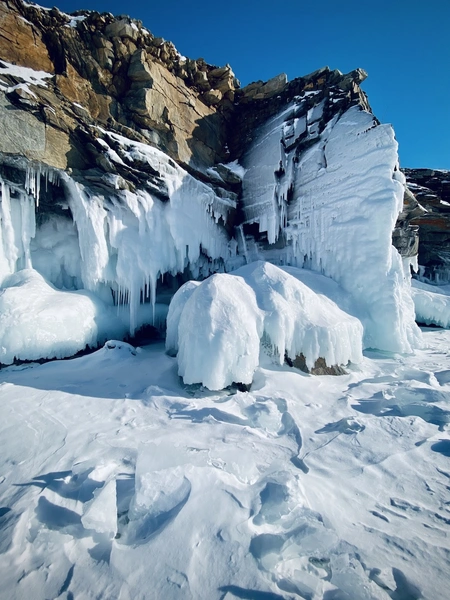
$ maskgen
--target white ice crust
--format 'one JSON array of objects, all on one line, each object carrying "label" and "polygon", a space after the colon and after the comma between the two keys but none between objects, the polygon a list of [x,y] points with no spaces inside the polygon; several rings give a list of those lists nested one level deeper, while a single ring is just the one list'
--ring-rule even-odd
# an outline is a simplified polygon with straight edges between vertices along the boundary
[{"label": "white ice crust", "polygon": [[312,368],[319,357],[324,358],[328,365],[355,363],[362,361],[362,343],[363,329],[360,321],[341,310],[332,300],[311,290],[296,277],[267,262],[259,261],[238,269],[231,274],[217,274],[201,283],[188,282],[176,294],[169,309],[166,348],[173,355],[179,346],[178,358],[179,372],[186,384],[200,383],[212,390],[222,389],[234,382],[248,384],[252,382],[254,372],[258,364],[261,344],[282,364],[286,355],[292,359],[301,354],[305,356],[307,367]]}]

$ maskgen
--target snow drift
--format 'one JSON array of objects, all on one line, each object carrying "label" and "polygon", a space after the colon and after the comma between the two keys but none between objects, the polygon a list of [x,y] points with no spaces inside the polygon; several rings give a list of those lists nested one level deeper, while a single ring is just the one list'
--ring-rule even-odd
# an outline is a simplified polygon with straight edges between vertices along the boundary
[{"label": "snow drift", "polygon": [[260,261],[241,268],[231,274],[216,274],[199,285],[194,282],[186,283],[175,296],[169,309],[166,347],[168,352],[175,353],[178,346],[178,370],[186,384],[201,383],[211,390],[221,389],[234,382],[249,384],[258,365],[261,343],[282,364],[286,356],[293,359],[303,353],[308,368],[313,368],[317,359],[323,358],[328,365],[356,363],[362,359],[362,343],[363,329],[360,321],[341,310],[332,300],[314,292],[296,278],[270,263]]}]

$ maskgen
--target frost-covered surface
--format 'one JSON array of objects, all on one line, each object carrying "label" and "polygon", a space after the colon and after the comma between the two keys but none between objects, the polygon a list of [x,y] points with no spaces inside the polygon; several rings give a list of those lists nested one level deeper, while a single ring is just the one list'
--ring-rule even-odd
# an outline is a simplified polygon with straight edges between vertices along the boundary
[{"label": "frost-covered surface", "polygon": [[255,383],[249,393],[208,393],[192,386],[186,389],[178,379],[176,360],[166,355],[162,344],[135,351],[126,344],[113,342],[94,354],[73,360],[2,370],[0,437],[0,569],[2,596],[10,600],[62,598],[97,598],[199,600],[330,598],[389,600],[393,598],[434,600],[448,597],[449,513],[448,501],[450,438],[450,375],[448,359],[449,330],[429,330],[423,335],[429,348],[402,358],[373,353],[342,377],[311,377],[273,363],[257,369]]},{"label": "frost-covered surface", "polygon": [[[403,202],[404,179],[398,170],[397,144],[390,125],[378,125],[372,114],[355,107],[329,121],[324,131],[319,135],[319,121],[324,107],[320,103],[305,114],[300,99],[265,124],[243,162],[246,171],[243,182],[243,196],[247,223],[258,223],[260,232],[266,232],[269,244],[275,243],[284,234],[290,242],[285,250],[278,252],[278,260],[285,263],[311,268],[332,278],[351,294],[367,317],[364,321],[366,345],[397,352],[410,352],[420,344],[420,332],[414,322],[414,308],[410,292],[409,273],[405,276],[399,254],[392,246],[391,234]],[[299,157],[296,153],[297,139],[314,144]]]},{"label": "frost-covered surface", "polygon": [[[178,372],[186,384],[201,383],[211,390],[219,390],[236,382],[250,384],[259,361],[260,338],[263,332],[263,314],[258,307],[254,291],[239,277],[228,274],[215,274],[200,284],[188,297],[181,312],[178,329]],[[171,316],[174,322],[168,326],[173,333],[176,325],[177,312],[176,307]],[[189,287],[183,294],[184,299],[190,292]]]},{"label": "frost-covered surface", "polygon": [[178,349],[179,372],[185,383],[201,383],[211,390],[221,389],[234,382],[250,384],[258,364],[261,344],[282,365],[286,355],[293,360],[302,353],[308,367],[312,370],[317,359],[324,358],[328,366],[361,362],[363,328],[359,320],[340,309],[337,304],[322,294],[318,294],[301,282],[301,275],[295,276],[301,269],[291,268],[289,273],[267,262],[259,261],[238,269],[231,274],[216,274],[201,283],[188,282],[175,295],[169,308],[166,347],[170,354],[175,355]]},{"label": "frost-covered surface", "polygon": [[412,286],[412,295],[415,307],[417,321],[428,325],[433,324],[446,328],[450,328],[450,286],[434,286],[423,283],[413,279]]},{"label": "frost-covered surface", "polygon": [[95,295],[85,291],[70,292],[57,290],[42,277],[38,272],[31,269],[25,269],[5,278],[0,295],[0,363],[11,364],[15,358],[23,360],[34,360],[42,358],[60,358],[72,356],[87,346],[95,347],[110,337],[122,337],[127,330],[112,310],[103,304]]}]

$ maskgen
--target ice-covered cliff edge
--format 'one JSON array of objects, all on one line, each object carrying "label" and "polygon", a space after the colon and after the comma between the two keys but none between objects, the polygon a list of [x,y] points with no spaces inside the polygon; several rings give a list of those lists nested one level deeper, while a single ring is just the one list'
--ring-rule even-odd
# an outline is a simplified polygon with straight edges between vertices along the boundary
[{"label": "ice-covered cliff edge", "polygon": [[[408,353],[420,342],[410,290],[409,263],[404,266],[390,239],[401,208],[405,182],[398,170],[397,147],[391,127],[378,124],[359,85],[366,75],[359,69],[347,75],[326,68],[288,83],[281,77],[241,89],[229,66],[220,68],[183,58],[171,44],[158,40],[136,21],[86,12],[73,19],[54,9],[48,12],[18,0],[0,8],[0,30],[20,34],[23,47],[0,42],[0,117],[5,134],[0,144],[0,176],[2,180],[0,266],[2,279],[24,268],[33,268],[60,290],[88,290],[116,311],[132,335],[143,323],[157,324],[175,290],[189,278],[201,279],[217,271],[229,271],[255,259],[313,269],[335,280],[352,297],[365,330],[365,345]],[[7,348],[3,355],[14,356],[14,348]]]}]

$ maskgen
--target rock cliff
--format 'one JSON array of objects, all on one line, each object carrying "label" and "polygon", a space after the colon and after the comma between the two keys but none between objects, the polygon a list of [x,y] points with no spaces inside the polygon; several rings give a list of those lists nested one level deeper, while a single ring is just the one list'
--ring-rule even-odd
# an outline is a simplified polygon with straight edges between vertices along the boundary
[{"label": "rock cliff", "polygon": [[[130,306],[129,329],[133,334],[141,325],[159,320],[155,304],[166,301],[184,280],[238,267],[252,259],[267,258],[277,263],[314,267],[354,292],[363,285],[351,283],[344,271],[352,266],[353,254],[338,268],[329,258],[333,250],[326,242],[326,228],[341,221],[335,207],[326,206],[335,191],[347,212],[354,202],[374,197],[387,218],[387,236],[380,257],[381,272],[390,272],[390,237],[398,214],[393,240],[403,257],[417,255],[419,230],[425,232],[426,216],[399,173],[392,130],[375,119],[360,85],[367,75],[361,68],[345,74],[327,67],[289,82],[283,73],[267,82],[258,81],[242,88],[229,65],[219,66],[181,56],[173,44],[155,36],[138,21],[122,16],[84,11],[69,14],[16,0],[7,0],[0,5],[0,173],[2,185],[0,279],[31,266],[58,288],[90,290],[108,304]],[[376,216],[370,207],[363,228],[354,222],[360,236],[369,235]],[[365,184],[375,163],[380,167],[376,186]],[[269,143],[263,157],[258,154],[258,140],[266,136]],[[331,192],[317,194],[316,180]],[[347,199],[350,184],[361,191]],[[150,303],[153,314],[144,313]],[[367,311],[376,310],[368,301]]]}]

